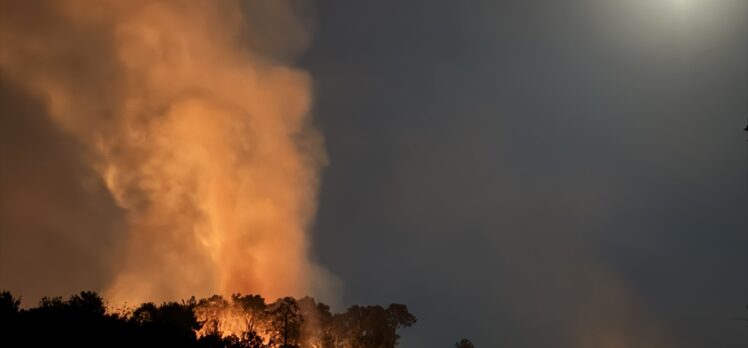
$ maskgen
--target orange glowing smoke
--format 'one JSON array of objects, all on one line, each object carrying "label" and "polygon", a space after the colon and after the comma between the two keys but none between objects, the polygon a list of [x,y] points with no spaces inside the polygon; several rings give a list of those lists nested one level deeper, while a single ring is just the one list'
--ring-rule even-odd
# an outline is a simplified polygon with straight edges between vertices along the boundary
[{"label": "orange glowing smoke", "polygon": [[[303,49],[308,36],[288,2],[275,0],[246,5],[233,1],[111,1],[22,1],[3,5],[0,21],[0,69],[13,80],[44,100],[55,123],[90,150],[89,161],[105,182],[117,204],[126,211],[129,230],[118,270],[105,294],[114,302],[127,301],[132,303],[240,292],[257,293],[269,298],[301,295],[319,290],[312,280],[328,278],[309,259],[306,231],[315,213],[319,171],[325,160],[321,138],[310,124],[310,79],[307,73],[281,63],[271,55]],[[271,37],[264,45],[257,37],[268,22],[284,30],[262,34]],[[261,24],[251,21],[252,10],[263,10]],[[272,54],[263,53],[268,41],[272,42]]]}]

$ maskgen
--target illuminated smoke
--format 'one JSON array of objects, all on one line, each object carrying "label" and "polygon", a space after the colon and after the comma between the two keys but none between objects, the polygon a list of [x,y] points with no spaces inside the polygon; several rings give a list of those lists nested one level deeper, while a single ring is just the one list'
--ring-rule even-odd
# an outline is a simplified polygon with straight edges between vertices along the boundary
[{"label": "illuminated smoke", "polygon": [[325,161],[322,140],[309,119],[311,94],[309,74],[283,63],[305,48],[309,35],[295,13],[298,9],[287,1],[237,3],[233,1],[21,1],[2,4],[0,19],[0,70],[42,100],[55,124],[91,150],[90,165],[99,173],[118,205],[126,212],[128,231],[118,268],[105,294],[113,302],[157,301],[213,294],[258,293],[270,298],[318,292],[329,275],[309,261],[307,230],[315,212],[319,170]]}]

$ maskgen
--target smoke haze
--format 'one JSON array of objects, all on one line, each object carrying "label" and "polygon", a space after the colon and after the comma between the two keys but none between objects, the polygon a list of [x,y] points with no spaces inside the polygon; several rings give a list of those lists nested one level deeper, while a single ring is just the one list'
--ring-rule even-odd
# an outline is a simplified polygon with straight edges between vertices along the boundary
[{"label": "smoke haze", "polygon": [[[465,336],[479,347],[549,347],[572,348],[715,347],[746,348],[746,325],[728,318],[746,315],[748,200],[745,124],[748,113],[748,2],[740,0],[601,1],[597,0],[415,1],[313,1],[314,14],[299,1],[0,1],[0,285],[32,304],[42,295],[67,295],[85,289],[102,290],[107,297],[125,301],[174,299],[237,291],[262,293],[266,298],[310,292],[325,303],[336,302],[321,295],[334,293],[336,281],[311,260],[318,261],[346,283],[342,304],[405,302],[420,321],[403,333],[402,347],[445,347]],[[318,183],[327,152],[332,160]]]},{"label": "smoke haze", "polygon": [[[12,133],[34,125],[53,136],[41,134],[43,150],[61,153],[28,162],[28,171],[41,171],[40,177],[26,177],[16,171],[2,171],[18,177],[3,180],[3,230],[14,230],[17,235],[3,235],[1,280],[19,287],[22,294],[34,293],[35,288],[54,293],[70,286],[104,288],[106,297],[115,302],[157,301],[218,293],[258,293],[270,298],[319,292],[329,275],[309,261],[306,231],[315,213],[319,169],[326,161],[321,137],[312,127],[309,116],[311,94],[309,74],[286,64],[308,44],[308,26],[296,20],[299,9],[288,2],[251,3],[200,1],[38,1],[32,2],[4,2],[0,11],[0,67],[5,85],[19,86],[31,105],[22,110],[7,110]],[[75,259],[60,258],[62,275],[75,268],[80,281],[60,289],[52,278],[37,284],[19,282],[23,274],[44,274],[43,255],[31,256],[36,262],[19,262],[11,245],[25,238],[53,238],[79,242]],[[73,190],[65,202],[50,202],[58,190]],[[3,165],[15,166],[17,151],[4,154]],[[48,250],[65,250],[65,246],[49,245]],[[257,20],[243,15],[252,12]]]}]

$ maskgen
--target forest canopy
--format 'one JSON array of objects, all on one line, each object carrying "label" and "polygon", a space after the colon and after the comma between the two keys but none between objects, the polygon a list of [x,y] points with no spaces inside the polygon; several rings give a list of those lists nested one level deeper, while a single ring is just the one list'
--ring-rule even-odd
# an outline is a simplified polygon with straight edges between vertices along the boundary
[{"label": "forest canopy", "polygon": [[341,313],[331,313],[330,307],[309,297],[298,299],[285,297],[268,304],[262,296],[236,294],[227,299],[217,295],[199,300],[194,298],[177,302],[166,302],[161,304],[145,303],[133,308],[108,308],[103,298],[94,292],[84,291],[65,300],[60,297],[44,297],[36,307],[21,309],[21,301],[6,290],[0,293],[0,325],[5,333],[0,337],[0,345],[45,346],[74,346],[141,347],[270,348],[274,347],[289,348],[388,348],[397,346],[399,338],[398,329],[411,326],[417,321],[403,304],[391,304],[385,308],[380,306],[353,306]]}]

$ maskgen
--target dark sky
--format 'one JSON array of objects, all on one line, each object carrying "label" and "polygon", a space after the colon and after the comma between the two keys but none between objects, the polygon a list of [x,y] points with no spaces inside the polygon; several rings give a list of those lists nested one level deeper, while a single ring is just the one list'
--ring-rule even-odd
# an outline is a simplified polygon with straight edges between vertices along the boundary
[{"label": "dark sky", "polygon": [[[481,348],[647,348],[746,347],[748,324],[727,318],[748,315],[748,134],[743,132],[748,114],[748,0],[324,1],[304,5],[300,25],[286,11],[285,3],[251,3],[276,15],[251,14],[250,49],[309,71],[313,85],[313,118],[324,136],[329,162],[322,174],[319,210],[312,230],[312,256],[341,280],[341,305],[405,303],[419,319],[415,326],[404,330],[401,347],[448,347],[465,336]],[[35,82],[23,76],[51,76],[63,82],[64,91],[91,104],[88,116],[109,113],[120,97],[117,87],[123,87],[112,37],[113,23],[78,22],[57,12],[64,2],[0,2],[0,6],[24,4],[23,17],[0,11],[0,35],[14,44],[0,47],[0,287],[20,293],[28,306],[42,295],[65,295],[84,289],[104,290],[121,265],[127,218],[94,168],[92,147],[54,122],[49,105],[26,85]],[[52,55],[22,55],[8,48],[47,48]],[[307,44],[306,25],[313,22],[314,31],[306,52],[294,60]],[[31,68],[14,72],[7,61]],[[14,35],[16,28],[38,42]]]},{"label": "dark sky", "polygon": [[314,231],[315,256],[343,280],[345,304],[403,302],[420,318],[415,327],[405,330],[402,347],[445,347],[465,336],[479,347],[746,347],[746,325],[726,318],[745,313],[748,267],[746,255],[748,223],[748,144],[743,129],[748,115],[748,2],[725,0],[612,1],[568,0],[563,1],[320,1],[316,10],[318,19],[314,42],[300,63],[314,75],[315,117],[325,136],[331,164],[324,171],[320,208]]}]

